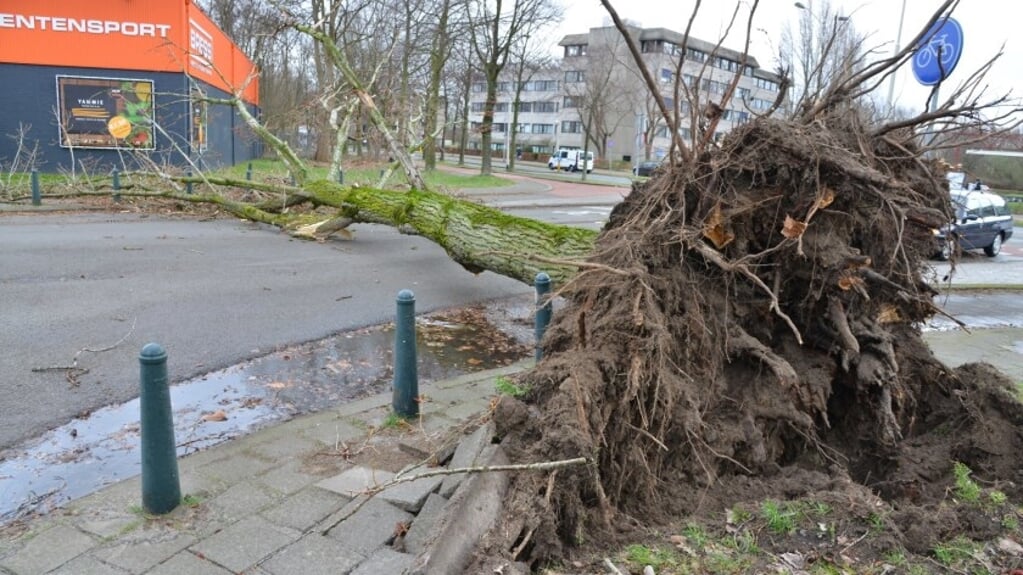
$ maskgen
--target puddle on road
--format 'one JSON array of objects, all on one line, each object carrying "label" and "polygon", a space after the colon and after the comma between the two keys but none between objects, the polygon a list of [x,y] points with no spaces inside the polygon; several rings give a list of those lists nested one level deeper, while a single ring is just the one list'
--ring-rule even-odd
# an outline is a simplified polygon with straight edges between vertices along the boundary
[{"label": "puddle on road", "polygon": [[[179,457],[298,415],[326,410],[354,399],[390,390],[392,376],[393,324],[347,332],[322,340],[280,351],[170,387]],[[0,525],[36,513],[43,513],[112,483],[137,475],[140,471],[139,436],[139,402],[137,398],[125,404],[99,409],[0,455]],[[489,306],[446,311],[417,318],[417,373],[422,384],[510,364],[532,354],[526,324],[532,321],[527,306],[515,308]]]}]

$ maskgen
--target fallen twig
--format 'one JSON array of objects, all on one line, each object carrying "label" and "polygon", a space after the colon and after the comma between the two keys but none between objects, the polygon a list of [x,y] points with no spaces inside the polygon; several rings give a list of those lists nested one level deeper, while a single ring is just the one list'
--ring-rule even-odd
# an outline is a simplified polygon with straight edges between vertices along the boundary
[{"label": "fallen twig", "polygon": [[517,464],[441,469],[436,469],[413,475],[395,477],[386,482],[369,487],[361,494],[366,496],[351,509],[322,530],[321,535],[327,536],[329,531],[345,520],[353,515],[375,495],[393,486],[427,477],[462,474],[472,474],[508,471],[544,471],[557,469],[570,466],[586,464],[591,462],[590,458],[581,457],[572,459],[525,464]]},{"label": "fallen twig", "polygon": [[58,370],[66,371],[66,378],[71,386],[77,386],[79,383],[77,377],[88,373],[88,369],[77,367],[78,358],[85,352],[96,353],[100,353],[112,350],[118,347],[131,336],[135,329],[137,321],[137,316],[133,319],[131,327],[125,335],[112,345],[96,349],[86,347],[79,350],[74,354],[70,365],[38,367],[30,369],[33,372],[40,372]]}]

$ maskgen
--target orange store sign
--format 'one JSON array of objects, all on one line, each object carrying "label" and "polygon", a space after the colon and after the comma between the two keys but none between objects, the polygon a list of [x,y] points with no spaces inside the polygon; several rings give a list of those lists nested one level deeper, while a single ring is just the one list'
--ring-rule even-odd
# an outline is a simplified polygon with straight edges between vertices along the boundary
[{"label": "orange store sign", "polygon": [[[255,67],[191,0],[130,1],[116,0],[69,1],[65,0],[1,0],[0,6],[0,63],[164,72],[186,72],[231,93],[245,85]],[[254,103],[258,100],[256,83],[250,81],[244,95],[247,101]]]},{"label": "orange store sign", "polygon": [[78,18],[71,18],[58,16],[32,15],[0,13],[0,28],[8,28],[60,32],[76,32],[92,34],[120,34],[126,36],[145,36],[166,38],[171,25],[154,23]]}]

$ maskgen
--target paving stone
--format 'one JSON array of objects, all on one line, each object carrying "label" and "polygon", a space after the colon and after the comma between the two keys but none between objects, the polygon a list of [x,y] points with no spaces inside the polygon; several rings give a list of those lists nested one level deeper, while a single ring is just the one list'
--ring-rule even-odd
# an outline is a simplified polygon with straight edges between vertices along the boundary
[{"label": "paving stone", "polygon": [[149,575],[232,575],[231,571],[225,569],[206,559],[202,559],[187,551],[182,551],[148,572]]},{"label": "paving stone", "polygon": [[463,402],[458,405],[453,406],[444,411],[447,418],[458,421],[471,417],[476,417],[489,409],[490,401],[486,398],[481,398]]},{"label": "paving stone", "polygon": [[435,493],[431,493],[413,521],[411,527],[405,537],[405,548],[408,553],[417,554],[425,550],[436,534],[435,527],[447,508],[447,499]]},{"label": "paving stone", "polygon": [[[316,532],[307,535],[281,550],[260,566],[262,570],[273,575],[290,575],[294,574],[311,575],[328,575],[347,574],[363,560],[363,556],[341,545],[337,541]],[[379,575],[386,573],[400,573],[395,571],[378,571]]]},{"label": "paving stone", "polygon": [[[235,523],[192,546],[190,550],[201,555],[234,572],[244,571],[298,538],[299,534],[294,531],[275,526],[262,517],[254,516]],[[179,573],[189,573],[189,571],[182,571]]]},{"label": "paving stone", "polygon": [[[414,516],[378,498],[372,498],[367,502],[354,514],[329,531],[329,536],[338,541],[347,548],[365,556],[369,555],[392,539],[399,523],[410,524]],[[341,513],[345,513],[351,506],[356,505],[362,500],[357,499],[342,509]]]},{"label": "paving stone", "polygon": [[74,558],[84,553],[99,543],[88,535],[72,527],[64,525],[57,525],[33,536],[22,548],[0,561],[0,566],[16,573],[45,573],[55,569]]},{"label": "paving stone", "polygon": [[365,436],[366,430],[346,420],[335,417],[331,420],[322,422],[314,426],[307,427],[302,431],[302,435],[316,441],[320,444],[332,449],[341,443],[349,442],[361,439]]},{"label": "paving stone", "polygon": [[411,513],[417,513],[422,507],[428,496],[438,490],[445,477],[436,474],[435,476],[426,477],[395,485],[384,490],[377,497]]},{"label": "paving stone", "polygon": [[276,506],[266,511],[262,515],[275,524],[295,529],[302,532],[306,531],[331,514],[342,508],[351,498],[318,487],[312,486],[289,497]]},{"label": "paving stone", "polygon": [[409,567],[414,559],[412,555],[397,552],[391,549],[385,547],[377,550],[354,570],[350,575],[371,575],[394,574],[403,573],[407,567]]},{"label": "paving stone", "polygon": [[90,555],[83,555],[71,560],[56,571],[51,571],[49,575],[130,575],[131,572],[119,568],[105,563]]},{"label": "paving stone", "polygon": [[276,498],[252,482],[244,482],[232,486],[224,492],[204,502],[210,512],[225,523],[232,523],[243,518],[254,514],[278,501],[280,496]]},{"label": "paving stone", "polygon": [[98,510],[94,512],[87,511],[81,515],[74,516],[70,521],[81,530],[94,535],[103,540],[107,540],[142,526],[145,522],[139,515],[126,509],[122,512],[112,512],[108,510]]},{"label": "paving stone", "polygon": [[157,527],[149,529],[142,529],[120,538],[116,541],[93,553],[107,563],[124,569],[133,573],[142,573],[167,559],[196,542],[196,538],[191,535]]},{"label": "paving stone", "polygon": [[264,458],[279,462],[283,459],[292,458],[299,458],[304,454],[320,447],[316,440],[293,433],[287,436],[271,438],[260,441],[251,446],[247,451]]},{"label": "paving stone", "polygon": [[201,466],[195,470],[215,480],[218,480],[230,484],[246,480],[267,471],[276,466],[275,462],[259,458],[251,455],[247,456],[243,453],[234,456],[221,458]]},{"label": "paving stone", "polygon": [[[493,424],[489,423],[479,427],[471,434],[462,440],[458,445],[448,465],[449,469],[469,467],[473,466],[485,446],[489,444],[494,434]],[[447,498],[451,496],[465,477],[465,473],[446,476],[438,493]]]},{"label": "paving stone", "polygon": [[302,463],[296,460],[289,461],[281,466],[271,470],[258,477],[256,481],[274,491],[284,495],[290,495],[303,489],[315,482],[316,478],[302,471]]},{"label": "paving stone", "polygon": [[342,417],[357,414],[390,405],[392,400],[389,394],[379,394],[358,400],[346,403],[338,407],[334,412]]},{"label": "paving stone", "polygon": [[333,477],[318,482],[315,486],[349,497],[355,497],[365,492],[368,488],[377,486],[390,480],[394,474],[390,472],[368,468],[360,466],[355,466]]}]

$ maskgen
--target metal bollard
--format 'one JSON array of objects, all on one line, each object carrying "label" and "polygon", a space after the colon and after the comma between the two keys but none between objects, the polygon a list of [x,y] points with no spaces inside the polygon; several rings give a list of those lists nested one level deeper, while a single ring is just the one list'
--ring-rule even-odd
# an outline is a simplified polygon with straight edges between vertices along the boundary
[{"label": "metal bollard", "polygon": [[343,186],[344,182],[344,174],[343,170],[339,170],[338,175],[338,184]]},{"label": "metal bollard", "polygon": [[150,343],[143,347],[139,356],[141,385],[140,402],[142,500],[144,509],[151,514],[164,514],[176,508],[181,500],[181,494],[167,372],[167,354],[160,344]]},{"label": "metal bollard", "polygon": [[38,172],[36,169],[31,169],[31,188],[32,206],[41,206],[41,196]]},{"label": "metal bollard", "polygon": [[[193,193],[193,184],[191,181],[187,181],[189,182],[186,182],[186,193],[190,195]],[[189,178],[191,178],[193,174],[191,170],[187,170],[185,175]]]},{"label": "metal bollard", "polygon": [[402,418],[416,418],[419,414],[416,345],[415,310],[415,301],[413,292],[406,289],[400,291],[397,297],[397,311],[395,327],[393,398],[392,405],[395,413]]},{"label": "metal bollard", "polygon": [[540,272],[536,276],[534,281],[536,297],[535,303],[536,307],[535,316],[535,359],[538,363],[542,358],[542,348],[541,343],[552,315],[552,304],[548,296],[551,288],[551,280],[548,274],[544,272]]},{"label": "metal bollard", "polygon": [[121,189],[120,183],[119,170],[116,168],[114,168],[112,174],[112,186],[114,191],[113,196],[113,201],[117,203],[121,201],[120,189]]},{"label": "metal bollard", "polygon": [[246,174],[245,176],[247,181],[251,181],[252,179],[252,163],[250,162],[247,167]]}]

